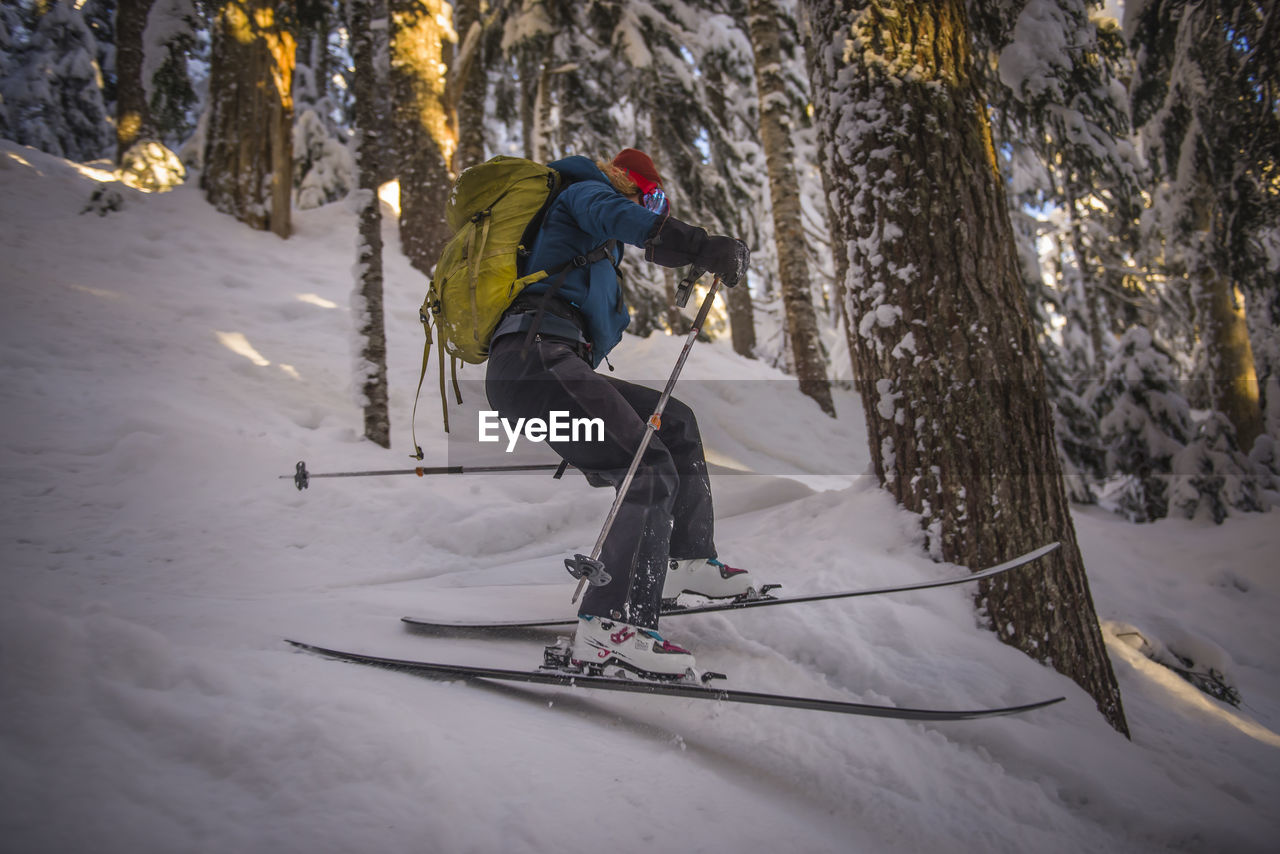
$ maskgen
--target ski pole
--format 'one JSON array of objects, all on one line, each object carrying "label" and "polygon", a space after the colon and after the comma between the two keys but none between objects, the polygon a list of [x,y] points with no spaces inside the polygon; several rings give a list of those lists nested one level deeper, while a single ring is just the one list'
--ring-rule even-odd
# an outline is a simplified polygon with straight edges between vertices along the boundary
[{"label": "ski pole", "polygon": [[[647,427],[602,528],[590,556],[579,554],[565,560],[565,565],[571,576],[579,580],[571,601],[576,603],[585,585],[602,586],[612,579],[599,558],[605,541],[619,512],[643,456],[652,438],[661,427],[661,417],[681,371],[710,311],[721,282],[721,277],[717,275],[703,301],[673,370],[647,423]],[[704,271],[692,269],[680,286],[681,293],[677,298],[677,305],[684,305],[695,281]]]},{"label": "ski pole", "polygon": [[428,475],[443,475],[477,473],[491,473],[533,471],[555,471],[557,480],[568,467],[567,463],[488,466],[464,466],[420,467],[408,469],[322,473],[311,473],[307,469],[304,461],[298,461],[293,475],[280,475],[279,479],[291,478],[299,491],[308,487],[310,478],[365,477],[400,475],[416,475],[420,477]]}]

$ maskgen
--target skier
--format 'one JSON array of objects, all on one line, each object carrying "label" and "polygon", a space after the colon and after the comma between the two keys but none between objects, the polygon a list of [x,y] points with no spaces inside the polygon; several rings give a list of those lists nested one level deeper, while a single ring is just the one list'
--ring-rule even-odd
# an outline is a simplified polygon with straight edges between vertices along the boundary
[{"label": "skier", "polygon": [[[628,147],[607,163],[575,155],[550,164],[570,183],[551,203],[525,264],[528,270],[550,269],[578,259],[560,281],[531,284],[517,298],[497,326],[490,347],[485,387],[489,403],[504,418],[547,418],[552,411],[568,412],[571,418],[600,418],[605,426],[603,441],[550,442],[555,451],[597,486],[621,486],[661,392],[595,372],[631,321],[618,278],[623,242],[644,249],[646,260],[667,267],[693,265],[721,276],[724,285],[735,286],[746,272],[749,249],[740,239],[713,235],[672,217],[661,177],[648,155]],[[719,563],[714,543],[712,498],[699,430],[692,409],[672,397],[642,459],[599,556],[612,581],[589,589],[582,598],[572,655],[574,663],[615,664],[648,677],[680,677],[694,666],[694,655],[657,634],[661,601],[687,591],[715,598],[737,597],[753,590],[748,572]],[[594,263],[586,255],[607,244],[607,256]]]}]

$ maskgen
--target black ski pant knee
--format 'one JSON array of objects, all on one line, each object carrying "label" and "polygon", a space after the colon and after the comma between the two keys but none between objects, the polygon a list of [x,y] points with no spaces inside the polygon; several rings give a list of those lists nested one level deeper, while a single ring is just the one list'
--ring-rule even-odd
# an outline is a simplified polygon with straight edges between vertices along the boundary
[{"label": "black ski pant knee", "polygon": [[[647,448],[599,556],[611,578],[609,584],[589,587],[582,600],[579,614],[615,618],[635,625],[656,628],[669,558],[715,557],[712,497],[696,416],[689,407],[672,397],[665,408],[660,427]],[[603,439],[548,442],[559,455],[587,476],[593,485],[620,487],[645,433],[647,422],[659,399],[660,391],[596,373],[570,341],[541,335],[525,351],[522,333],[498,338],[491,347],[485,386],[490,405],[505,419],[547,418],[551,412],[566,412],[569,418],[600,419],[604,424]]]}]

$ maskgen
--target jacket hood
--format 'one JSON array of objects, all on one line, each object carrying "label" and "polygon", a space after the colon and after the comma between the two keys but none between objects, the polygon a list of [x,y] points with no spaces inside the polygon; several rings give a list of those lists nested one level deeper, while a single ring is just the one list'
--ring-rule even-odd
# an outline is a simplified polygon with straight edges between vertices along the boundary
[{"label": "jacket hood", "polygon": [[590,158],[576,154],[547,164],[564,176],[568,182],[591,181],[597,181],[610,184],[609,179]]}]

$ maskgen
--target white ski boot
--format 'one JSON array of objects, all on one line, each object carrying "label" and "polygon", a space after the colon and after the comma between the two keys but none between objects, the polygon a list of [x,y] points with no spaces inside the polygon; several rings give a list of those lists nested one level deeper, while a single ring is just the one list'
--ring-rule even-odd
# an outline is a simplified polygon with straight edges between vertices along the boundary
[{"label": "white ski boot", "polygon": [[580,616],[571,652],[572,666],[592,675],[613,675],[617,669],[630,671],[644,678],[670,680],[696,675],[692,653],[663,639],[657,631],[595,616]]},{"label": "white ski boot", "polygon": [[665,600],[674,600],[682,593],[690,593],[714,599],[737,598],[752,598],[757,592],[752,585],[752,579],[747,571],[729,566],[713,558],[704,559],[670,560],[661,596]]}]

